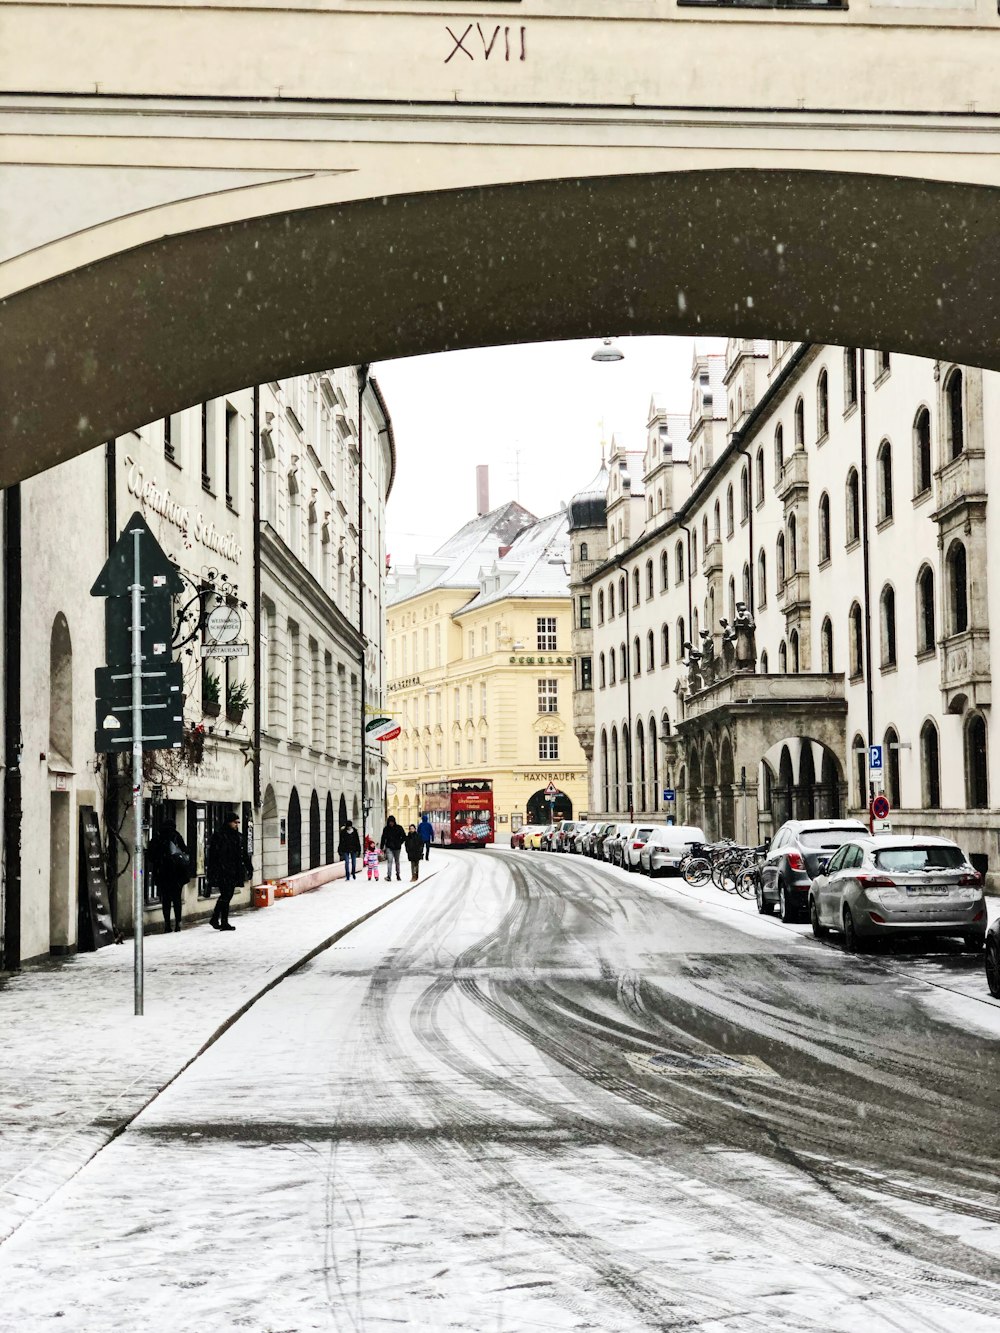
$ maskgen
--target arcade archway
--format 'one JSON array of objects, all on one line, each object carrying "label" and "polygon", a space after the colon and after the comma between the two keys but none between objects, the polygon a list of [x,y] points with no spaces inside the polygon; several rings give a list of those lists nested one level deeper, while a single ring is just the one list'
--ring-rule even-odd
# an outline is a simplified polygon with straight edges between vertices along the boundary
[{"label": "arcade archway", "polygon": [[527,824],[543,825],[553,821],[573,818],[573,806],[571,798],[563,791],[558,792],[551,807],[546,797],[545,789],[539,789],[530,796],[526,804]]}]

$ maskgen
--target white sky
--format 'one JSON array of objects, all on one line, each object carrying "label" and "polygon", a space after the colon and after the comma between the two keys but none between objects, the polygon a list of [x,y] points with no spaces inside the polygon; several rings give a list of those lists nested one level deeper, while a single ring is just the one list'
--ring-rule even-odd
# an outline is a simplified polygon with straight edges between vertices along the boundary
[{"label": "white sky", "polygon": [[[602,431],[609,444],[613,432],[631,448],[644,448],[648,404],[654,391],[662,397],[669,411],[687,413],[690,403],[690,371],[695,340],[688,338],[618,338],[625,360],[607,365],[590,360],[598,340],[509,346],[453,352],[380,363],[373,368],[391,412],[397,448],[397,474],[387,510],[388,547],[394,566],[431,552],[476,513],[475,470],[480,462],[490,465],[490,507],[515,498],[538,516],[551,513],[594,477],[599,465]],[[697,339],[698,350],[724,350],[725,340]]]}]

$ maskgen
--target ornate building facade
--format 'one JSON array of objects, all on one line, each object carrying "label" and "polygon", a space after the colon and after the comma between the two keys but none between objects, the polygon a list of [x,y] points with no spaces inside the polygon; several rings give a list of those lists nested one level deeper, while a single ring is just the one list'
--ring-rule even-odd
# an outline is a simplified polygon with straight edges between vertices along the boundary
[{"label": "ornate building facade", "polygon": [[[644,525],[624,546],[612,516],[614,472],[606,499],[609,558],[598,569],[584,567],[574,546],[573,585],[588,591],[593,612],[591,655],[594,809],[700,823],[707,833],[756,841],[789,817],[865,812],[874,787],[885,788],[895,831],[945,832],[958,837],[988,872],[1000,868],[995,836],[998,759],[989,744],[992,662],[989,627],[999,590],[987,571],[1000,534],[986,501],[992,474],[999,466],[1000,377],[972,368],[860,349],[730,339],[725,354],[695,357],[691,415],[678,426],[665,412],[628,492],[644,496]],[[883,774],[868,773],[868,749],[883,746]],[[590,700],[576,704],[579,717],[587,717]]]}]

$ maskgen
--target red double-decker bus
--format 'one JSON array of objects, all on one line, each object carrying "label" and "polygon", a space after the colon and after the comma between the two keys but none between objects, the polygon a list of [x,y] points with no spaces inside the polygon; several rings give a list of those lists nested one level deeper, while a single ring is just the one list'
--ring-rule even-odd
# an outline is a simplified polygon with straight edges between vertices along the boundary
[{"label": "red double-decker bus", "polygon": [[458,847],[481,847],[494,843],[493,785],[491,779],[453,779],[447,781],[426,784],[423,789],[423,805],[434,827],[437,840]]}]

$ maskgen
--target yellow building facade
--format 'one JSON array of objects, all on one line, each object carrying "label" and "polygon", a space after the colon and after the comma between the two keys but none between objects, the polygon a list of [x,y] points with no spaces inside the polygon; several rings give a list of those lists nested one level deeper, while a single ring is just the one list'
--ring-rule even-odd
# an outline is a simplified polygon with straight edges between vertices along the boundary
[{"label": "yellow building facade", "polygon": [[416,822],[445,782],[460,780],[492,782],[496,842],[502,844],[520,823],[546,820],[550,809],[544,790],[556,786],[555,817],[580,817],[587,798],[587,760],[572,728],[574,667],[571,649],[572,607],[568,584],[568,539],[565,513],[537,521],[518,505],[507,505],[470,523],[435,555],[399,572],[387,612],[388,708],[402,728],[399,738],[384,743],[388,760],[387,811],[404,823]]}]

